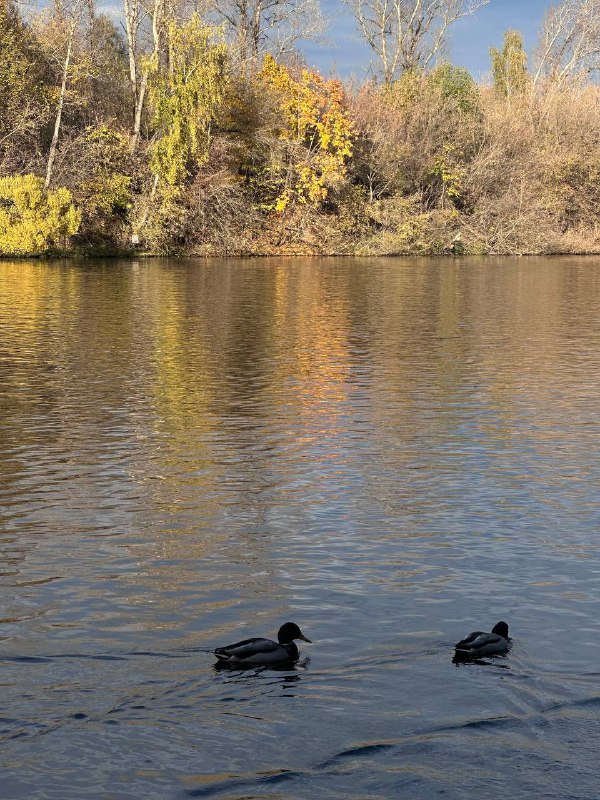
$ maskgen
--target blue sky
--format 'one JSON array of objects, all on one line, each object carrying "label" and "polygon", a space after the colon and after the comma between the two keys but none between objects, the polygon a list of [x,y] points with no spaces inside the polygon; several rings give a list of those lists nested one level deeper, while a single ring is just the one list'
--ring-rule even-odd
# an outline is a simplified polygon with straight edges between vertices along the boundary
[{"label": "blue sky", "polygon": [[[489,4],[481,9],[473,16],[462,20],[455,26],[450,46],[450,60],[454,63],[468,68],[476,80],[483,80],[489,77],[489,47],[501,45],[504,31],[509,27],[523,32],[528,50],[534,45],[539,27],[545,11],[553,3],[548,0],[490,0]],[[329,44],[308,44],[302,48],[308,63],[326,75],[334,72],[344,77],[355,75],[359,78],[364,78],[370,59],[370,53],[360,40],[352,16],[340,0],[322,0],[324,10],[330,18],[330,27],[327,35]]]}]

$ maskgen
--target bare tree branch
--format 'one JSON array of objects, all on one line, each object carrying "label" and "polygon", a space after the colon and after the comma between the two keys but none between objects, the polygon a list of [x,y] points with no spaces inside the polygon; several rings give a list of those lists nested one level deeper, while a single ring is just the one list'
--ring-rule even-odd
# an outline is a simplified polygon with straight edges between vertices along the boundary
[{"label": "bare tree branch", "polygon": [[374,53],[385,82],[389,83],[406,70],[428,67],[436,60],[447,41],[451,26],[460,18],[471,15],[490,0],[344,0],[357,21],[361,34]]},{"label": "bare tree branch", "polygon": [[543,78],[559,83],[579,75],[589,75],[600,69],[600,0],[566,0],[559,5],[551,7],[544,18],[536,53],[536,69],[534,73],[534,86]]},{"label": "bare tree branch", "polygon": [[140,136],[143,110],[150,72],[150,63],[157,58],[160,48],[164,21],[166,13],[165,0],[153,0],[151,15],[152,41],[152,53],[149,59],[145,62],[144,67],[140,70],[141,76],[138,84],[136,83],[133,133],[130,142],[131,152],[136,151]]},{"label": "bare tree branch", "polygon": [[66,49],[62,69],[62,78],[55,118],[54,128],[48,156],[44,188],[47,189],[50,185],[60,132],[63,111],[69,78],[75,33],[80,22],[83,10],[82,0],[75,0],[71,5],[55,2],[55,14],[58,19],[70,17]]},{"label": "bare tree branch", "polygon": [[262,52],[270,52],[276,57],[291,52],[299,40],[318,40],[326,29],[325,18],[321,10],[319,0],[214,0],[212,12],[217,21],[223,22],[233,38],[240,60],[244,62],[257,58]]}]

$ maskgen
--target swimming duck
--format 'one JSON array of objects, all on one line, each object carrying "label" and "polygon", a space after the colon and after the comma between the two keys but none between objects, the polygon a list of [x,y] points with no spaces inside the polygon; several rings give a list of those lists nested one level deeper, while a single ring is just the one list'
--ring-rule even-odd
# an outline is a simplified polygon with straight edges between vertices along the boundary
[{"label": "swimming duck", "polygon": [[506,622],[500,621],[494,627],[491,633],[477,631],[470,633],[467,637],[460,641],[455,646],[456,654],[464,657],[475,658],[492,655],[499,655],[504,653],[508,650],[510,642],[508,631],[508,626]]},{"label": "swimming duck", "polygon": [[299,628],[295,623],[287,622],[278,630],[278,642],[263,638],[252,638],[240,641],[230,645],[218,648],[214,652],[220,663],[235,664],[265,664],[280,663],[286,661],[296,661],[299,657],[299,652],[294,640],[301,640],[309,643],[312,641],[304,636]]}]

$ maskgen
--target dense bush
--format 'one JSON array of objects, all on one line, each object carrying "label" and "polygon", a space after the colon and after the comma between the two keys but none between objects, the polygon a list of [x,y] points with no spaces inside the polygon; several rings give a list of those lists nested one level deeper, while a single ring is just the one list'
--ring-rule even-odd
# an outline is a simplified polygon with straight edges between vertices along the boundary
[{"label": "dense bush", "polygon": [[77,232],[81,219],[80,212],[73,206],[71,194],[67,188],[44,190],[44,180],[33,175],[0,178],[0,254],[29,255],[42,253],[54,247],[65,247],[68,238]]}]

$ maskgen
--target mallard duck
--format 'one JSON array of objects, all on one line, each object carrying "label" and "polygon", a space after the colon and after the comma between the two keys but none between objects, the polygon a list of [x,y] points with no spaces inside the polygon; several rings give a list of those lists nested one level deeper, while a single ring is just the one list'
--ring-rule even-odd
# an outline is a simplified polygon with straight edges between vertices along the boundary
[{"label": "mallard duck", "polygon": [[299,652],[294,640],[301,640],[309,643],[312,641],[304,636],[299,628],[295,623],[287,622],[278,630],[278,642],[263,638],[252,638],[240,641],[233,644],[218,648],[214,652],[220,663],[235,664],[269,664],[287,661],[296,661],[299,657]]},{"label": "mallard duck", "polygon": [[508,631],[508,626],[506,622],[500,621],[494,627],[491,633],[477,631],[470,633],[467,637],[460,641],[455,646],[456,654],[464,657],[475,658],[492,655],[499,655],[504,653],[508,650],[510,642]]}]

